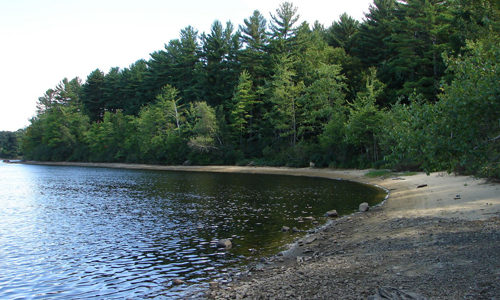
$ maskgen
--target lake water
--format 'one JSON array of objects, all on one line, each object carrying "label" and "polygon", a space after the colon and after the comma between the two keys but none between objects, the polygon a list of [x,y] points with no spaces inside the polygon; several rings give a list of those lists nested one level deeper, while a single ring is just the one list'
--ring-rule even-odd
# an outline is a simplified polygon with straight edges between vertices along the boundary
[{"label": "lake water", "polygon": [[[313,227],[312,221],[304,221],[301,217],[314,216],[319,222],[325,222],[324,213],[334,208],[343,215],[355,211],[361,202],[378,203],[386,196],[382,191],[369,186],[343,181],[291,176],[152,171],[75,167],[38,166],[0,163],[0,299],[14,299],[18,298],[47,299],[99,298],[106,299],[141,298],[175,298],[204,288],[210,280],[219,280],[239,266],[259,257],[276,253],[297,236],[279,231],[283,225],[305,230]],[[233,248],[228,251],[217,250],[214,241],[221,238],[232,238]],[[183,279],[187,284],[173,286],[172,279]]]}]

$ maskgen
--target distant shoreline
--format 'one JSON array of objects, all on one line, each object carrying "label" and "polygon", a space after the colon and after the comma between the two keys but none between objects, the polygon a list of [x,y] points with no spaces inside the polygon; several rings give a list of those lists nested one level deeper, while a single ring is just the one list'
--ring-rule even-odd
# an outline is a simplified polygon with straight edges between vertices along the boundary
[{"label": "distant shoreline", "polygon": [[198,166],[177,166],[146,164],[116,163],[69,162],[52,162],[30,161],[22,161],[23,164],[36,165],[63,166],[94,167],[139,170],[177,171],[198,172],[231,173],[254,174],[286,175],[293,176],[321,177],[322,178],[346,180],[354,181],[365,184],[376,185],[373,178],[367,177],[363,175],[369,170],[339,169],[317,168],[301,168],[279,167],[242,166],[224,166],[220,165]]},{"label": "distant shoreline", "polygon": [[[224,166],[220,165],[200,166],[176,166],[145,164],[110,163],[72,162],[56,162],[22,161],[18,163],[36,165],[69,166],[109,168],[140,170],[180,171],[252,174],[265,174],[316,177],[346,180],[377,186],[392,192],[389,198],[387,209],[391,210],[396,209],[404,215],[436,215],[448,217],[457,217],[472,220],[486,218],[483,212],[484,208],[480,204],[487,200],[493,200],[487,210],[492,210],[496,213],[500,213],[500,184],[488,183],[483,179],[478,179],[468,176],[457,176],[441,172],[436,172],[429,175],[421,172],[411,176],[402,176],[402,178],[370,177],[364,175],[370,170],[346,169],[313,168],[267,167],[245,166]],[[459,192],[470,194],[470,197],[461,197],[455,200],[452,194],[459,194]],[[417,189],[416,186],[426,184],[426,188]],[[451,195],[445,195],[446,191]]]}]

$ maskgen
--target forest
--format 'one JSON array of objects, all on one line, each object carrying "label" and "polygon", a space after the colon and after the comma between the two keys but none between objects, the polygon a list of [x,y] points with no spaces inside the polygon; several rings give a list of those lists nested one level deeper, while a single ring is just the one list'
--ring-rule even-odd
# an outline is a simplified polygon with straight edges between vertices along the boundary
[{"label": "forest", "polygon": [[37,114],[26,129],[20,143],[20,150],[27,160],[149,163],[160,164],[236,164],[240,165],[307,166],[346,168],[388,168],[396,170],[448,171],[500,179],[500,42],[499,3],[493,0],[374,0],[361,23],[344,13],[328,27],[316,22],[312,24],[301,21],[298,8],[292,2],[283,2],[269,17],[255,11],[239,25],[214,21],[209,32],[200,33],[191,26],[182,29],[178,38],[168,42],[163,49],[151,53],[148,60],[140,59],[127,68],[95,69],[85,80],[65,78],[38,99]]}]

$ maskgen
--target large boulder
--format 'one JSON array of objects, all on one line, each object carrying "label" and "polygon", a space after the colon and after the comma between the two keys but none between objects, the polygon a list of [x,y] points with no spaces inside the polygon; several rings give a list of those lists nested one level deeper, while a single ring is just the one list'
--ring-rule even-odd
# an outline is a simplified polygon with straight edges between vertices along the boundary
[{"label": "large boulder", "polygon": [[331,210],[327,212],[326,211],[326,216],[331,218],[338,217],[338,212],[335,210]]},{"label": "large boulder", "polygon": [[369,210],[369,204],[365,202],[364,202],[360,204],[359,207],[359,211],[361,212],[365,212]]},{"label": "large boulder", "polygon": [[282,232],[286,232],[290,231],[290,227],[286,226],[282,226],[281,232],[282,230]]},{"label": "large boulder", "polygon": [[232,246],[232,242],[228,239],[220,239],[222,240],[218,240],[217,244],[217,248],[219,248],[230,249]]}]

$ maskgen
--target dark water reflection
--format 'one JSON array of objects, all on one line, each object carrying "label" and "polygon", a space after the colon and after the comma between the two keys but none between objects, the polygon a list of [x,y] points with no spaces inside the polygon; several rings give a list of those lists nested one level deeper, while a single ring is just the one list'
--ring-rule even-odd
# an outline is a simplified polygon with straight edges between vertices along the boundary
[{"label": "dark water reflection", "polygon": [[[384,197],[383,193],[371,187],[347,182],[313,178],[282,176],[141,171],[70,167],[56,167],[0,164],[0,299],[23,298],[45,299],[50,298],[173,298],[203,287],[209,279],[221,277],[233,267],[243,264],[249,259],[277,252],[282,245],[294,237],[279,230],[283,225],[305,229],[313,226],[310,221],[300,220],[306,216],[314,216],[320,221],[324,221],[323,214],[332,208],[344,214],[355,210],[360,202],[366,201],[373,204]],[[233,248],[228,252],[217,250],[214,246],[215,239],[232,237]],[[174,278],[184,279],[187,285],[171,286]]]}]

